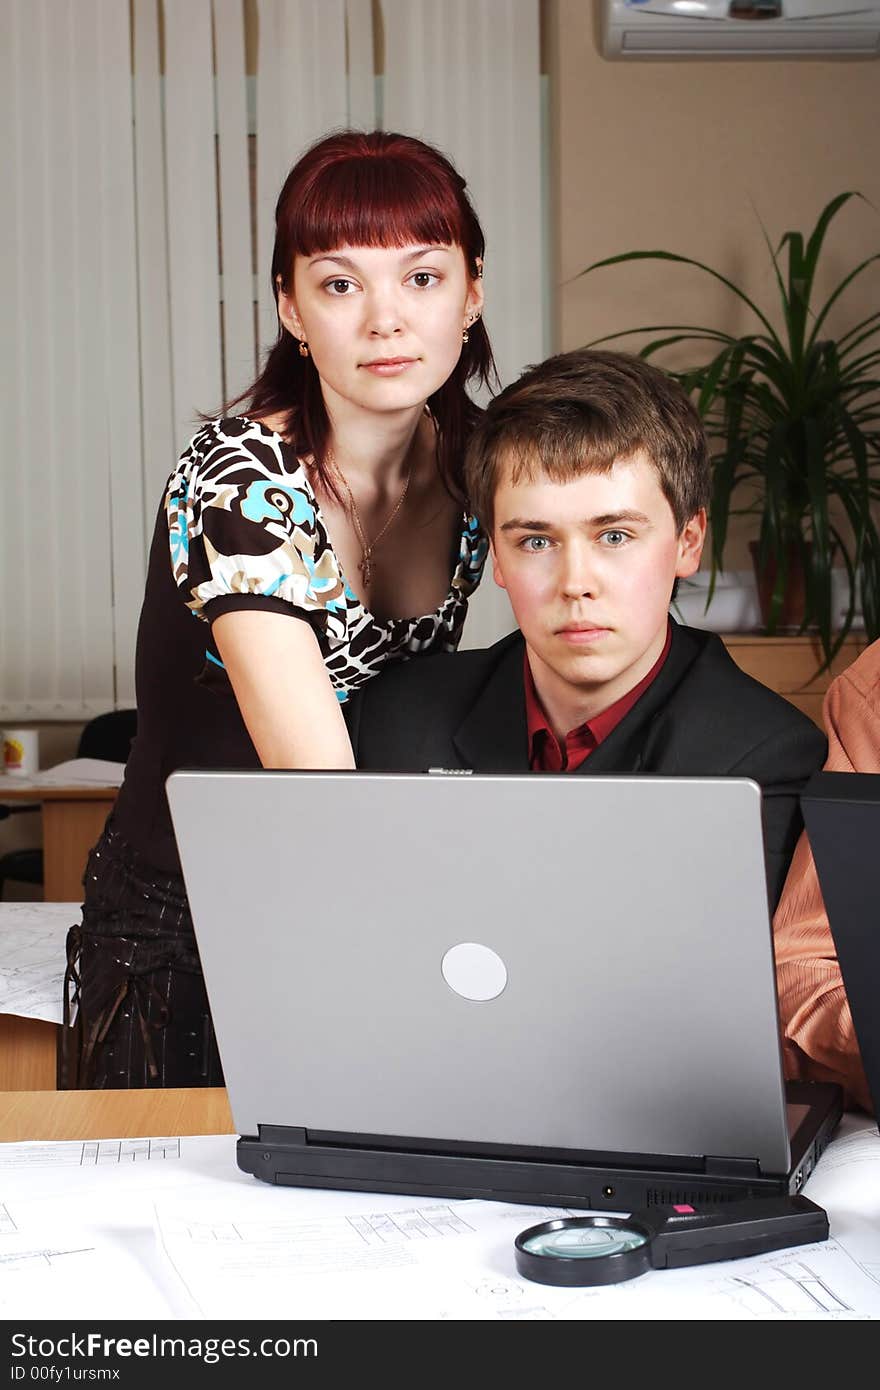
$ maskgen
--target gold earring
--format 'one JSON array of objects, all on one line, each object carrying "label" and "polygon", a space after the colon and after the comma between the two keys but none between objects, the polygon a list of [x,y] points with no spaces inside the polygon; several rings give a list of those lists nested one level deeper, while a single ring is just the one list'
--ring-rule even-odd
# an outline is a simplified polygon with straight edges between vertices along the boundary
[{"label": "gold earring", "polygon": [[462,343],[467,344],[469,340],[469,329],[480,316],[480,312],[476,312],[469,317],[462,333]]},{"label": "gold earring", "polygon": [[306,359],[309,355],[309,350],[307,341],[304,339],[299,340],[299,354]]}]

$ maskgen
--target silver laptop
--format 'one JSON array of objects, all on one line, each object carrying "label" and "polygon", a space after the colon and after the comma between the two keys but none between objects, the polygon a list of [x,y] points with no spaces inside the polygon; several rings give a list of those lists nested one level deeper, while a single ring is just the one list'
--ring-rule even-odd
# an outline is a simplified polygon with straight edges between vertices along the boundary
[{"label": "silver laptop", "polygon": [[798,1190],[839,1117],[840,1095],[834,1087],[783,1086],[758,786],[742,779],[180,771],[168,778],[168,793],[243,1166],[269,1181],[623,1207],[651,1200],[711,1199]]}]

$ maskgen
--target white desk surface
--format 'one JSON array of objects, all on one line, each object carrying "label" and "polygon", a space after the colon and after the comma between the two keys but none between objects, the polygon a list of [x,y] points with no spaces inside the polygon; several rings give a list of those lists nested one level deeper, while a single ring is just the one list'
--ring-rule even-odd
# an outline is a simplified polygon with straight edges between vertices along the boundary
[{"label": "white desk surface", "polygon": [[269,1187],[238,1171],[234,1135],[0,1145],[0,1317],[23,1319],[273,1318],[531,1320],[862,1320],[880,1317],[880,1134],[867,1117],[848,1116],[808,1184],[808,1194],[830,1213],[830,1241],[702,1268],[651,1272],[636,1280],[602,1289],[559,1289],[532,1283],[516,1275],[512,1244],[516,1233],[546,1216],[545,1210],[504,1204]]}]

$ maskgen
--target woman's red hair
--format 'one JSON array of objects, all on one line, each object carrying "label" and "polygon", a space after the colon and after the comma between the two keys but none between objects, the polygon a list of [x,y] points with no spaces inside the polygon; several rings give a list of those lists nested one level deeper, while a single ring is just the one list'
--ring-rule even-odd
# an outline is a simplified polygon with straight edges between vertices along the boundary
[{"label": "woman's red hair", "polygon": [[[465,181],[442,153],[420,140],[397,133],[343,131],[321,139],[306,152],[288,174],[276,205],[276,232],[271,271],[273,292],[277,305],[278,284],[289,287],[295,256],[329,252],[341,246],[392,246],[445,243],[461,246],[470,276],[476,278],[484,251],[484,234],[468,197]],[[296,340],[279,325],[279,334],[255,383],[225,408],[246,404],[249,415],[286,415],[284,432],[300,455],[313,457],[321,484],[334,495],[340,496],[326,465],[329,424],[313,360],[300,356]],[[471,328],[453,373],[428,402],[437,427],[437,463],[445,483],[457,496],[464,496],[462,466],[466,441],[481,412],[464,389],[472,379],[487,386],[497,377],[489,339],[481,318]]]}]

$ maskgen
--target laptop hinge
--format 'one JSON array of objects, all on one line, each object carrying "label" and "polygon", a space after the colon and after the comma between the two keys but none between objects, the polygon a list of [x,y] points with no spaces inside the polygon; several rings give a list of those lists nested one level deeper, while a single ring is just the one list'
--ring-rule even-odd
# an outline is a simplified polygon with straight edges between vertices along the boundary
[{"label": "laptop hinge", "polygon": [[307,1132],[304,1127],[282,1126],[267,1126],[260,1123],[258,1127],[260,1142],[265,1144],[288,1145],[292,1144],[304,1147],[308,1141]]},{"label": "laptop hinge", "polygon": [[[738,1179],[761,1178],[760,1163],[754,1158],[707,1156],[704,1160],[704,1174],[710,1177],[734,1177]],[[310,1144],[309,1131],[305,1127],[282,1126],[268,1126],[261,1124],[258,1126],[260,1143],[271,1145],[293,1146],[305,1148]]]},{"label": "laptop hinge", "polygon": [[752,1177],[757,1178],[761,1176],[760,1164],[757,1160],[748,1158],[708,1156],[704,1159],[706,1176],[731,1176],[747,1178]]}]

